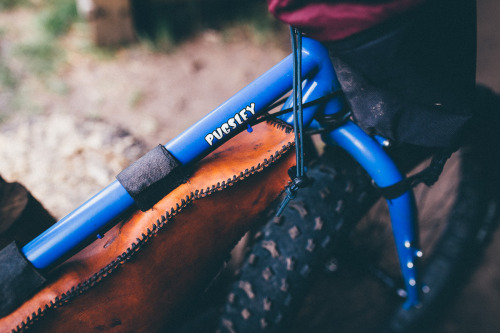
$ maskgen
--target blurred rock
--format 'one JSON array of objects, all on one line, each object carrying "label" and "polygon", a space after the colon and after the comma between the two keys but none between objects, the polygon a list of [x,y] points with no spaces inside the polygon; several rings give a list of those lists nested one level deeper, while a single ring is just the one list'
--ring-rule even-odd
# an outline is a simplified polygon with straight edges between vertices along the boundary
[{"label": "blurred rock", "polygon": [[101,121],[89,119],[80,119],[64,113],[14,119],[0,127],[0,175],[9,181],[16,181],[26,186],[37,199],[57,218],[64,216],[114,180],[115,175],[145,153],[145,145],[124,130]]}]

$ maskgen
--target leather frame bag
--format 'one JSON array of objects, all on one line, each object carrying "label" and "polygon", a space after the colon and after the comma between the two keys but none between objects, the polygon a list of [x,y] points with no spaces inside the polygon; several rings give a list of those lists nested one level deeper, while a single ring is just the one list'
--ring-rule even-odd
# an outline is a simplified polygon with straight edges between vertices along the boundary
[{"label": "leather frame bag", "polygon": [[293,134],[287,126],[265,123],[255,126],[252,133],[244,131],[198,163],[188,181],[174,190],[147,212],[138,211],[115,226],[94,242],[50,272],[47,285],[13,312],[0,320],[0,332],[154,332],[167,329],[172,322],[187,309],[213,278],[228,257],[230,251],[272,202],[277,199],[290,180],[287,171],[295,162],[293,143]]}]

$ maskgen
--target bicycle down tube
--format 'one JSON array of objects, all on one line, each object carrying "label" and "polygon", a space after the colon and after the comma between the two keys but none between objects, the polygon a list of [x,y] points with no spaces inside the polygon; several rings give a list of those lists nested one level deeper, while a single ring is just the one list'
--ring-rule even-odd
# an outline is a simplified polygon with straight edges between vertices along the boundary
[{"label": "bicycle down tube", "polygon": [[[290,55],[164,146],[182,165],[186,166],[202,158],[235,135],[248,127],[249,121],[261,113],[270,105],[291,90],[293,72],[292,55]],[[104,189],[22,248],[23,255],[38,269],[45,269],[69,255],[85,241],[95,236],[105,227],[134,205],[134,201],[118,181],[114,181]],[[347,123],[329,133],[325,137],[347,150],[367,171],[379,187],[391,186],[403,178],[390,158],[386,155],[381,146],[352,122]],[[417,305],[419,282],[417,278],[415,260],[420,254],[414,230],[416,225],[412,193],[409,191],[400,197],[388,201],[401,268],[408,293],[407,306]],[[303,97],[303,103],[314,100],[340,89],[326,49],[320,43],[304,37],[302,53]],[[342,102],[338,97],[328,101],[323,111],[327,114],[333,114],[342,110]],[[304,110],[304,126],[314,125],[313,119],[320,106],[316,105]]]}]

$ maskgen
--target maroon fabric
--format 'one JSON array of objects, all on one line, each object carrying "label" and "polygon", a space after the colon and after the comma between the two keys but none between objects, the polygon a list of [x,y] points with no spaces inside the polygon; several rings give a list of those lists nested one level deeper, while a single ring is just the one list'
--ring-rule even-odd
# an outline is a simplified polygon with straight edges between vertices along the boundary
[{"label": "maroon fabric", "polygon": [[312,1],[304,0],[267,0],[270,12],[277,18],[282,21],[301,29],[304,34],[320,41],[332,41],[342,39],[369,28],[390,18],[424,3],[427,0],[360,0],[356,1],[336,0],[316,0]]}]

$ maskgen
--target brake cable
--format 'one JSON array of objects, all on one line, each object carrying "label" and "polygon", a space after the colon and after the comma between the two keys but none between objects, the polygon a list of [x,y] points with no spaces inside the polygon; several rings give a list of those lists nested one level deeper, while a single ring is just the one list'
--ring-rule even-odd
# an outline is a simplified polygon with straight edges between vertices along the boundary
[{"label": "brake cable", "polygon": [[309,181],[305,173],[304,163],[303,124],[302,89],[302,37],[301,33],[298,29],[291,26],[290,28],[293,57],[293,90],[292,94],[293,100],[293,123],[295,140],[296,156],[296,161],[295,176],[292,180],[292,182],[285,190],[286,195],[281,204],[276,215],[279,217],[289,202],[291,200],[295,198],[299,189],[308,185]]}]

